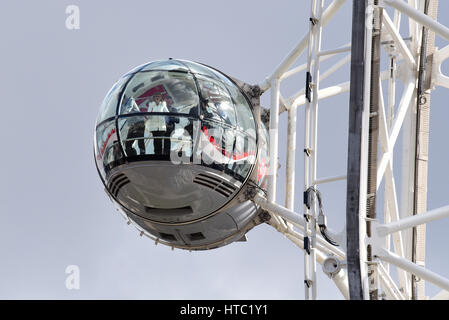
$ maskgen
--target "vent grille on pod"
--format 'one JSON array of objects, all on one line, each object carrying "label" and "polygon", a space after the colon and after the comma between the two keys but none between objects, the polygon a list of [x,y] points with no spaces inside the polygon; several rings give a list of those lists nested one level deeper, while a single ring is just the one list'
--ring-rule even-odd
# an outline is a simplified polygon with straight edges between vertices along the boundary
[{"label": "vent grille on pod", "polygon": [[131,182],[130,181],[123,173],[120,173],[112,178],[109,183],[108,186],[108,188],[111,194],[116,198],[121,188],[127,184]]},{"label": "vent grille on pod", "polygon": [[194,179],[193,182],[200,185],[207,187],[221,194],[226,197],[230,197],[237,189],[238,188],[218,177],[209,175],[203,173],[199,173]]}]

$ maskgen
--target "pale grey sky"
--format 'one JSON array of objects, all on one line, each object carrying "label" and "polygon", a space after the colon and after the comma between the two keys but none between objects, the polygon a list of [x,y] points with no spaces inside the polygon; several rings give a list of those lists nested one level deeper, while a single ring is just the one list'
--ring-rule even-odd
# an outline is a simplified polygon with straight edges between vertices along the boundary
[{"label": "pale grey sky", "polygon": [[[179,58],[202,62],[249,83],[258,83],[265,79],[303,36],[308,27],[309,1],[199,1],[49,1],[19,1],[1,1],[0,8],[1,58],[0,62],[3,123],[0,130],[3,141],[0,217],[0,298],[7,299],[259,299],[303,299],[303,253],[271,227],[261,226],[248,233],[249,241],[206,252],[173,251],[146,238],[140,238],[136,230],[126,224],[107,197],[96,171],[93,156],[93,135],[96,116],[103,97],[120,76],[137,65],[156,59]],[[449,203],[449,152],[447,136],[449,90],[438,89],[432,98],[431,137],[428,208],[436,208]],[[321,103],[319,130],[320,147],[319,176],[344,174],[346,167],[348,94]],[[428,255],[430,268],[446,276],[449,257],[445,235],[449,222],[443,221],[428,226]],[[343,228],[345,213],[345,182],[322,186],[324,206],[331,227],[339,231]],[[348,0],[323,34],[323,48],[328,49],[349,43],[352,1]],[[341,299],[337,289],[319,268],[318,288],[320,299]],[[65,286],[67,265],[79,265],[81,272],[81,289],[68,291]],[[281,131],[278,201],[283,203],[285,176],[285,132]],[[66,5],[79,5],[81,16],[80,30],[66,30]],[[297,153],[297,210],[302,213],[302,153]],[[281,87],[283,95],[288,96],[303,87],[304,78],[302,74]],[[322,85],[334,84],[348,80],[348,68],[343,68],[342,72],[327,79]],[[302,149],[304,117],[301,109],[298,114],[298,148]],[[440,20],[449,26],[449,3],[441,0]],[[264,105],[268,107],[269,93],[263,96]],[[280,128],[287,128],[283,114]],[[337,59],[322,64],[324,69]],[[436,289],[429,287],[428,294],[436,293]]]}]

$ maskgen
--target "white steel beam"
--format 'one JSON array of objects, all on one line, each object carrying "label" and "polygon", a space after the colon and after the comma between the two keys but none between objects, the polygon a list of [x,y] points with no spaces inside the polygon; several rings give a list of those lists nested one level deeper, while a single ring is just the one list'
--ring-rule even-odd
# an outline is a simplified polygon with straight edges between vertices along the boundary
[{"label": "white steel beam", "polygon": [[394,121],[390,136],[389,135],[387,146],[389,146],[387,152],[384,152],[379,163],[377,174],[377,187],[379,187],[381,180],[381,178],[384,174],[386,168],[391,156],[395,144],[409,107],[414,96],[414,91],[416,86],[414,82],[410,81],[406,87],[405,91],[402,97],[398,110],[395,121]]},{"label": "white steel beam", "polygon": [[338,181],[342,180],[346,180],[347,175],[341,175],[339,176],[334,176],[330,177],[320,178],[312,182],[314,183],[311,184],[316,185],[321,184]]},{"label": "white steel beam", "polygon": [[416,215],[407,217],[384,225],[380,225],[376,228],[379,235],[382,236],[403,230],[440,219],[444,218],[449,217],[449,206],[445,206],[440,208],[429,211],[423,214]]},{"label": "white steel beam", "polygon": [[395,121],[394,121],[389,139],[389,141],[391,148],[394,148],[396,141],[403,123],[406,114],[410,104],[414,96],[413,96],[416,85],[414,79],[407,84],[407,85],[399,106]]},{"label": "white steel beam", "polygon": [[[310,145],[312,149],[311,153],[310,172],[310,177],[311,181],[316,180],[317,172],[318,137],[318,94],[320,79],[320,60],[319,53],[321,49],[322,31],[323,25],[322,21],[323,13],[324,0],[316,0],[316,13],[311,15],[312,19],[316,19],[316,22],[311,22],[311,26],[313,38],[312,44],[313,46],[311,58],[314,62],[312,76],[312,83],[311,120],[311,126]],[[317,227],[316,223],[318,215],[318,206],[316,196],[311,205],[312,211],[311,209],[312,214],[309,222],[309,226],[311,230],[310,239],[311,246],[310,251],[310,265],[312,285],[311,284],[312,299],[316,301],[317,295],[316,256]],[[311,2],[315,5],[315,0]]]},{"label": "white steel beam", "polygon": [[[379,99],[380,103],[379,108],[379,126],[380,148],[383,153],[389,153],[391,149],[389,142],[389,135],[388,131],[384,100],[381,80],[380,80],[379,91],[379,95],[380,95]],[[388,156],[382,157],[380,162],[379,167],[377,178],[377,190],[378,190],[384,175],[379,175],[379,173],[384,173],[388,162],[389,162],[391,155],[390,153]]]},{"label": "white steel beam", "polygon": [[318,54],[318,56],[323,57],[327,56],[332,55],[332,56],[339,53],[349,52],[351,50],[351,46],[349,45],[343,47],[329,50],[321,51]]},{"label": "white steel beam", "polygon": [[[330,68],[319,77],[321,81],[325,79],[337,71],[344,65],[348,62],[350,61],[350,55],[347,55],[347,56],[337,62]],[[303,87],[297,94],[296,94],[289,98],[287,103],[291,105],[295,104],[300,105],[302,104],[297,102],[302,102],[305,98],[304,94],[305,90]],[[325,60],[325,56],[321,61]]]},{"label": "white steel beam", "polygon": [[403,1],[399,0],[383,0],[384,3],[400,11],[417,22],[425,26],[433,31],[445,39],[449,41],[449,28],[439,23],[425,14],[421,11],[414,8]]},{"label": "white steel beam", "polygon": [[443,290],[441,291],[432,298],[431,300],[449,300],[449,291]]},{"label": "white steel beam", "polygon": [[[259,85],[263,92],[268,89],[272,84],[272,80],[276,78],[280,78],[302,53],[307,48],[309,36],[310,35],[306,34],[296,47],[289,53],[275,70],[266,80]],[[345,2],[347,0],[335,0],[327,7],[322,16],[322,20],[321,25],[324,27],[341,7]]]},{"label": "white steel beam", "polygon": [[271,103],[269,133],[270,140],[269,157],[270,158],[269,171],[267,190],[268,196],[268,200],[272,202],[276,201],[276,185],[277,179],[278,157],[278,142],[279,110],[280,82],[280,80],[276,78],[273,80],[273,84],[271,88]]},{"label": "white steel beam", "polygon": [[436,75],[436,79],[434,79],[434,83],[439,86],[444,87],[449,89],[449,77],[446,76],[440,73]]},{"label": "white steel beam", "polygon": [[395,10],[394,13],[394,24],[396,29],[399,30],[401,21],[401,12],[397,10]]},{"label": "white steel beam", "polygon": [[[409,25],[409,34],[412,38],[410,45],[411,50],[415,53],[417,53],[418,43],[418,36],[419,32],[418,25],[414,19],[408,19]],[[415,10],[418,9],[417,0],[405,0],[406,2],[408,1],[408,5]]]},{"label": "white steel beam", "polygon": [[409,68],[414,69],[416,65],[415,59],[406,44],[399,32],[395,27],[394,23],[393,22],[388,15],[387,11],[383,12],[383,18],[384,26],[386,27],[386,31],[390,34],[397,46],[400,52],[404,58]]},{"label": "white steel beam", "polygon": [[[292,76],[297,73],[298,73],[307,69],[307,63],[305,63],[301,65],[287,71],[279,78],[283,80]],[[348,45],[344,47],[339,49],[334,50],[337,52],[333,53],[330,53],[331,49],[328,54],[324,54],[324,55],[320,53],[321,58],[320,59],[321,62],[325,61],[333,57],[338,53],[340,52],[344,52],[347,50],[341,51],[340,50],[348,48]],[[311,64],[312,66],[313,64],[313,60]],[[324,79],[324,75],[323,73],[323,78],[321,79]]]},{"label": "white steel beam", "polygon": [[[342,268],[338,273],[331,278],[345,299],[349,301],[349,290],[346,269]],[[301,249],[304,250],[304,244],[303,240],[290,234],[285,234],[286,237]],[[322,264],[327,257],[325,253],[318,251],[316,253],[316,259],[318,263]]]},{"label": "white steel beam", "polygon": [[[387,221],[395,221],[400,220],[395,182],[391,157],[393,150],[391,150],[390,141],[388,137],[388,132],[387,121],[385,111],[385,105],[383,95],[382,84],[379,87],[380,102],[379,109],[379,132],[381,149],[385,152],[388,152],[388,157],[383,157],[381,162],[379,171],[385,173],[385,202],[386,206],[384,209],[384,219]],[[402,232],[393,234],[393,243],[395,252],[402,256],[405,254],[404,247],[404,240]],[[398,270],[399,285],[407,291],[409,287],[409,280],[405,271],[401,270]],[[383,176],[377,175],[377,189],[378,189]]]},{"label": "white steel beam", "polygon": [[432,72],[431,86],[433,87],[437,85],[442,87],[449,88],[449,77],[443,74],[441,70],[442,63],[447,59],[449,58],[449,45],[448,45],[443,48],[439,50],[436,50],[434,54],[434,59],[433,63]]},{"label": "white steel beam", "polygon": [[[258,194],[253,200],[264,209],[271,213],[279,216],[294,224],[299,230],[303,231],[306,225],[306,222],[303,216],[293,211],[279,205],[275,203],[267,201],[268,200]],[[323,248],[324,248],[330,253],[332,253],[339,258],[343,260],[345,259],[345,254],[341,250],[334,246],[330,244],[321,237],[317,237],[317,244]]]},{"label": "white steel beam", "polygon": [[287,140],[287,147],[288,145],[286,164],[286,184],[285,201],[285,205],[289,210],[294,210],[295,181],[296,173],[295,169],[296,157],[296,139],[297,107],[293,106],[288,109],[288,117]]},{"label": "white steel beam", "polygon": [[437,51],[438,55],[438,62],[440,62],[440,63],[448,58],[449,58],[449,45],[446,46],[442,48]]},{"label": "white steel beam", "polygon": [[[386,172],[385,192],[385,196],[387,200],[388,212],[391,221],[399,221],[399,211],[397,199],[396,189],[395,182],[393,174],[391,161],[390,163],[389,161]],[[401,257],[405,257],[404,238],[403,234],[401,231],[392,234],[394,251]],[[405,271],[398,269],[398,275],[399,283],[402,288],[404,288],[405,292],[409,292],[411,287],[410,286],[410,280]]]},{"label": "white steel beam", "polygon": [[[381,146],[383,152],[387,152],[390,148],[388,139],[389,135],[389,131],[392,126],[394,115],[396,92],[396,90],[397,57],[393,54],[389,54],[390,64],[388,71],[388,110],[385,106],[385,102],[382,89],[382,85],[379,86],[381,97],[380,116],[379,120],[380,126],[380,134]],[[384,196],[384,223],[388,223],[391,222],[391,214],[388,208],[388,199]],[[399,30],[400,26],[401,13],[397,10],[395,10],[394,23],[397,30]],[[391,236],[387,236],[385,239],[385,246],[389,251],[391,247]],[[388,274],[390,270],[390,265],[385,262],[385,269]],[[393,172],[393,156],[390,154],[390,161],[392,170]],[[383,178],[378,176],[377,181],[381,180]],[[379,188],[378,184],[377,188]]]},{"label": "white steel beam", "polygon": [[[334,96],[344,93],[349,91],[350,87],[350,81],[333,86],[322,89],[318,91],[317,99],[320,100]],[[306,98],[304,94],[303,94],[295,100],[293,104],[297,105],[295,106],[300,106],[305,104],[306,102]]]},{"label": "white steel beam", "polygon": [[[310,132],[311,128],[310,117],[311,110],[310,101],[308,98],[305,108],[305,123],[304,128],[305,132],[304,137],[304,160],[304,191],[308,189],[310,181],[310,151],[311,147],[310,140]],[[313,59],[313,45],[316,32],[311,19],[315,17],[316,5],[316,0],[311,0],[310,12],[309,16],[311,20],[309,24],[307,62],[307,77],[308,77],[315,62]],[[311,257],[310,242],[308,240],[306,251],[304,254],[304,285],[305,299],[308,300],[311,298],[310,287],[314,285],[313,281]],[[307,220],[304,226],[304,235],[309,240],[310,226]],[[304,217],[309,216],[309,208],[304,202]],[[306,88],[302,90],[305,92]]]},{"label": "white steel beam", "polygon": [[420,278],[430,282],[436,285],[441,288],[449,291],[449,280],[416,264],[410,261],[384,249],[380,249],[378,248],[375,253],[378,258],[382,260],[390,263],[411,273]]},{"label": "white steel beam", "polygon": [[283,74],[280,78],[280,80],[283,80],[292,76],[297,73],[298,73],[307,69],[307,63],[305,63],[299,66],[289,70],[284,73]]},{"label": "white steel beam", "polygon": [[382,264],[379,264],[378,267],[379,277],[382,289],[390,300],[405,300],[405,298],[401,291],[397,288],[396,284],[392,278],[390,276],[385,268]]}]

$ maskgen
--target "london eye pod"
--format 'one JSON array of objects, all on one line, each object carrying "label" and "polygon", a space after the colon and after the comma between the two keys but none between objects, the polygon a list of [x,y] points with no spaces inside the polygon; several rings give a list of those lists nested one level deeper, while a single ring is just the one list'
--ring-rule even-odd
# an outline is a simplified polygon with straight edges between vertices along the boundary
[{"label": "london eye pod", "polygon": [[94,150],[97,169],[112,202],[147,235],[168,246],[191,250],[212,249],[244,238],[247,231],[261,222],[257,217],[260,209],[248,196],[249,189],[264,189],[268,162],[268,133],[264,125],[257,121],[250,100],[236,83],[223,73],[201,64],[188,61],[171,59],[153,62],[138,67],[127,73],[116,82],[104,99],[96,122]]}]

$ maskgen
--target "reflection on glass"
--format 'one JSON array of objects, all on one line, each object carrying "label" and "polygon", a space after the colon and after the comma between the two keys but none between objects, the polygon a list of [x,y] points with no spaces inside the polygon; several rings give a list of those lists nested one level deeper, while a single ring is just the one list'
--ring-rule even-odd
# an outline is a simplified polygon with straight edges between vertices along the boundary
[{"label": "reflection on glass", "polygon": [[[119,111],[119,114],[125,114],[143,112],[166,112],[188,114],[197,113],[198,97],[196,87],[192,75],[182,72],[152,71],[136,73],[126,87]],[[164,104],[165,108],[157,107],[160,103]]]},{"label": "reflection on glass", "polygon": [[186,158],[190,162],[191,162],[193,143],[192,144],[193,119],[189,119],[185,117],[178,117],[173,125],[173,129],[170,134],[171,140],[170,158],[177,163],[181,161],[186,162]]},{"label": "reflection on glass", "polygon": [[236,107],[235,107],[237,115],[238,122],[238,126],[239,130],[243,131],[250,135],[251,137],[256,138],[256,131],[255,120],[252,112],[248,102],[239,89],[234,85],[232,86],[227,86],[228,91],[229,91],[234,102]]},{"label": "reflection on glass", "polygon": [[192,154],[192,124],[193,120],[186,117],[157,115],[136,115],[118,119],[122,146],[125,152],[126,156],[130,157],[140,155],[147,155],[156,156],[162,160],[169,160],[174,152],[176,157],[186,156],[190,158]]},{"label": "reflection on glass", "polygon": [[120,106],[119,114],[139,113],[140,111],[140,109],[135,100],[133,97],[129,97],[125,94],[124,93],[122,100],[122,102]]},{"label": "reflection on glass", "polygon": [[[128,161],[150,160],[172,161],[173,163],[185,162],[205,165],[230,175],[241,181],[245,180],[251,169],[257,152],[256,143],[256,123],[249,103],[238,87],[224,75],[210,68],[193,62],[169,60],[155,62],[140,66],[120,79],[109,92],[103,102],[97,122],[95,152],[98,167],[104,177],[112,167],[123,162],[126,155]],[[101,124],[105,119],[118,118]],[[119,143],[116,136],[120,137]]]},{"label": "reflection on glass", "polygon": [[232,86],[234,85],[226,76],[219,72],[211,68],[201,64],[194,62],[190,61],[180,60],[181,62],[187,66],[190,70],[192,72],[195,74],[206,75],[204,76],[218,80],[227,85]]},{"label": "reflection on glass", "polygon": [[229,125],[234,126],[236,125],[236,118],[235,113],[234,106],[228,91],[225,86],[225,85],[218,81],[205,77],[197,76],[198,82],[202,96],[205,101],[203,111],[206,119],[211,119],[215,121],[223,122]]},{"label": "reflection on glass", "polygon": [[146,148],[144,138],[143,140],[145,129],[145,121],[144,117],[140,116],[136,116],[134,117],[130,117],[119,119],[120,136],[121,138],[123,148],[126,156],[142,155],[146,153],[145,150]]},{"label": "reflection on glass", "polygon": [[96,132],[96,157],[97,165],[103,177],[108,173],[110,167],[113,163],[122,159],[122,155],[120,151],[119,142],[118,144],[115,125],[115,121],[111,120],[97,127]]},{"label": "reflection on glass", "polygon": [[240,179],[244,179],[248,175],[252,165],[255,161],[256,154],[257,148],[255,139],[243,133],[237,132],[236,137],[236,145],[235,149],[232,163],[228,167],[230,171],[234,172]]},{"label": "reflection on glass", "polygon": [[152,146],[152,151],[146,154],[165,155],[169,155],[170,149],[170,139],[166,138],[170,136],[167,130],[166,120],[167,120],[166,116],[149,116],[145,122],[145,132],[144,136],[147,138],[152,138],[146,140],[146,145],[150,144],[150,149]]},{"label": "reflection on glass", "polygon": [[174,60],[170,60],[168,61],[158,61],[152,62],[144,66],[142,70],[141,71],[161,70],[168,71],[175,71],[173,70],[187,72],[188,70],[185,65],[178,61]]},{"label": "reflection on glass", "polygon": [[201,137],[197,156],[201,153],[201,164],[226,173],[241,181],[245,179],[249,172],[255,160],[257,148],[255,139],[234,129],[211,122],[203,121],[201,131]]},{"label": "reflection on glass", "polygon": [[209,166],[221,171],[224,171],[225,166],[232,160],[235,136],[233,130],[224,126],[211,122],[204,121],[202,124],[200,139],[200,148],[202,163],[204,165]]},{"label": "reflection on glass", "polygon": [[191,72],[197,75],[199,74],[201,75],[205,75],[212,78],[218,79],[217,73],[215,72],[211,69],[203,65],[193,62],[189,61],[181,60],[183,64],[184,64],[189,68]]},{"label": "reflection on glass", "polygon": [[268,153],[269,147],[269,143],[268,131],[263,123],[261,124],[262,128],[260,138],[260,147],[259,164],[257,170],[258,170],[257,181],[258,185],[265,189],[267,188],[267,181],[266,176],[268,175],[269,161],[269,157]]},{"label": "reflection on glass", "polygon": [[124,76],[112,87],[104,99],[100,108],[97,120],[97,124],[104,120],[109,118],[115,116],[118,100],[122,91],[123,87],[131,76]]}]

